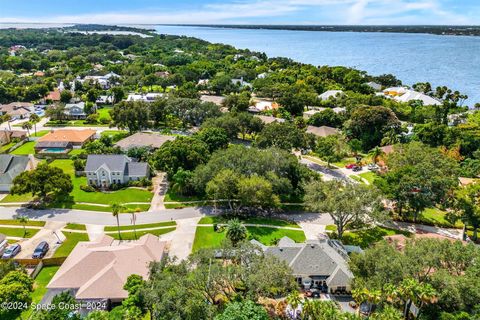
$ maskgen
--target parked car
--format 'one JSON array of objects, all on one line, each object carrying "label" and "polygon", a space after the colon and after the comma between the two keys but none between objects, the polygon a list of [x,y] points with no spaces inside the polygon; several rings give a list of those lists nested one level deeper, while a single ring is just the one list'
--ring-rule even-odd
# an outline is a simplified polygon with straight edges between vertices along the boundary
[{"label": "parked car", "polygon": [[345,165],[345,168],[350,169],[352,169],[357,166],[356,165],[355,163],[353,163]]},{"label": "parked car", "polygon": [[21,250],[21,246],[18,244],[12,244],[12,245],[8,247],[5,251],[2,256],[2,259],[10,259],[16,256]]},{"label": "parked car", "polygon": [[310,289],[305,292],[305,296],[313,298],[320,298],[320,291],[317,289],[314,288]]},{"label": "parked car", "polygon": [[352,169],[354,172],[357,172],[362,170],[362,167],[360,166],[355,165]]},{"label": "parked car", "polygon": [[38,244],[33,253],[32,258],[36,259],[40,259],[44,257],[48,251],[49,250],[49,246],[47,242],[45,241],[43,241]]},{"label": "parked car", "polygon": [[371,163],[369,165],[368,163],[368,168],[369,170],[374,171],[379,170],[379,166],[375,164]]}]

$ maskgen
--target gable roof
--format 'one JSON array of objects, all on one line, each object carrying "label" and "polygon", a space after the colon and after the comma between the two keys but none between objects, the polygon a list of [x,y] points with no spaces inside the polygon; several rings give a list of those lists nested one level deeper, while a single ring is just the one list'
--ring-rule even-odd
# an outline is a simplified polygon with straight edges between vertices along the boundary
[{"label": "gable roof", "polygon": [[20,156],[14,155],[0,154],[0,185],[8,185],[12,184],[13,179],[21,173],[27,169],[28,164],[30,160],[29,160],[28,156]]},{"label": "gable roof", "polygon": [[97,171],[101,166],[105,166],[111,171],[119,171],[123,172],[126,170],[127,164],[132,160],[125,155],[119,155],[115,154],[113,155],[88,155],[86,164],[85,171]]},{"label": "gable roof", "polygon": [[296,243],[292,240],[282,238],[277,246],[268,247],[264,250],[266,254],[271,254],[284,261],[292,268],[294,275],[307,277],[314,276],[323,276],[327,277],[331,284],[328,285],[343,286],[348,284],[351,279],[353,279],[353,275],[348,268],[346,254],[342,255],[329,241],[323,240],[309,241],[306,243]]},{"label": "gable roof", "polygon": [[144,147],[159,148],[167,141],[175,140],[175,136],[162,135],[151,133],[144,133],[138,132],[119,141],[114,145],[119,147],[123,150],[127,150],[136,147]]},{"label": "gable roof", "polygon": [[275,122],[283,123],[286,120],[282,118],[278,118],[271,116],[259,115],[255,115],[255,117],[259,118],[263,123],[267,124]]},{"label": "gable roof", "polygon": [[322,100],[329,100],[330,98],[338,96],[343,95],[343,91],[341,90],[328,90],[318,96],[319,99]]},{"label": "gable roof", "polygon": [[57,129],[59,130],[52,131],[44,136],[36,140],[40,142],[49,141],[63,141],[75,143],[84,143],[95,135],[96,131],[91,129],[75,130],[61,129]]},{"label": "gable roof", "polygon": [[50,93],[44,98],[47,100],[56,101],[60,101],[61,95],[60,91],[57,89],[53,90],[55,91],[48,92]]},{"label": "gable roof", "polygon": [[315,127],[317,126],[312,126],[308,125],[307,128],[306,132],[309,133],[313,134],[320,137],[326,137],[332,135],[339,134],[339,130],[335,128],[327,126]]},{"label": "gable roof", "polygon": [[129,295],[123,288],[128,276],[135,274],[139,275],[146,279],[149,272],[149,264],[153,261],[160,261],[164,254],[166,242],[160,242],[158,237],[150,234],[146,234],[136,241],[124,242],[115,241],[112,237],[105,235],[96,242],[79,242],[47,286],[48,289],[60,288],[65,289],[78,289],[75,295],[76,299],[124,299]]}]

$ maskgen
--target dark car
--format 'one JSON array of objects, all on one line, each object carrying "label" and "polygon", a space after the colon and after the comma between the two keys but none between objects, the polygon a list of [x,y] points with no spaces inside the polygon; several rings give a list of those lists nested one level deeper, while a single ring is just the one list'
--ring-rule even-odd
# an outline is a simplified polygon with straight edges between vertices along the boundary
[{"label": "dark car", "polygon": [[13,244],[6,249],[2,256],[2,259],[10,259],[16,256],[21,250],[21,246],[18,244]]},{"label": "dark car", "polygon": [[44,257],[48,251],[49,250],[49,246],[47,242],[46,241],[42,241],[42,242],[38,244],[33,253],[32,258],[36,259],[40,259]]},{"label": "dark car", "polygon": [[362,167],[360,166],[355,166],[351,169],[355,172],[357,172],[362,170]]}]

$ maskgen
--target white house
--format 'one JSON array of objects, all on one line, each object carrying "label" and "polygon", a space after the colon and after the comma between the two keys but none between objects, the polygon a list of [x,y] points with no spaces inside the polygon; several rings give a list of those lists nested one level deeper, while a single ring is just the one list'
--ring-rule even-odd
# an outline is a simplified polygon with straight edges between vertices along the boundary
[{"label": "white house", "polygon": [[318,98],[323,101],[328,100],[332,98],[334,98],[338,96],[341,96],[345,93],[341,90],[329,90],[319,95]]},{"label": "white house", "polygon": [[85,168],[85,172],[88,184],[93,186],[106,187],[110,186],[112,184],[124,184],[130,181],[140,180],[142,178],[149,177],[150,169],[147,163],[143,162],[136,162],[124,155],[88,155]]},{"label": "white house", "polygon": [[132,93],[130,94],[129,94],[126,100],[127,101],[137,101],[152,102],[156,100],[158,98],[163,97],[163,93],[145,93],[147,94],[139,93]]},{"label": "white house", "polygon": [[427,106],[432,105],[441,105],[442,101],[420,92],[415,91],[404,87],[391,87],[383,90],[383,95],[386,97],[391,98],[399,102],[407,102],[417,100],[422,101],[423,105]]}]

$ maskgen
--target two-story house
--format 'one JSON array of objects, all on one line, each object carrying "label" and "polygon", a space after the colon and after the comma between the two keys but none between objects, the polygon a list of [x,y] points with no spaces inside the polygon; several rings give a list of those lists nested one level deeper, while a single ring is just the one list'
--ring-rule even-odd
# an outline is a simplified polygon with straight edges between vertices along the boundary
[{"label": "two-story house", "polygon": [[148,164],[144,162],[136,162],[124,155],[88,155],[85,170],[86,177],[89,185],[105,188],[113,184],[123,184],[150,176],[150,169]]}]

